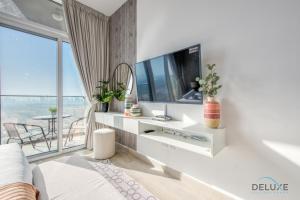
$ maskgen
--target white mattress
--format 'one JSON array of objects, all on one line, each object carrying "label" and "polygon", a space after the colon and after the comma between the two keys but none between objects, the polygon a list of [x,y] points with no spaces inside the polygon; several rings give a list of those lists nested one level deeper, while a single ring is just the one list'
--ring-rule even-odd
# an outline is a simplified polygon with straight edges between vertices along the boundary
[{"label": "white mattress", "polygon": [[32,184],[32,173],[31,168],[24,154],[19,145],[15,143],[10,143],[12,144],[6,144],[0,145],[0,185],[1,185],[18,182],[23,182],[27,183]]},{"label": "white mattress", "polygon": [[81,160],[80,167],[56,161],[51,161],[43,163],[34,168],[33,172],[34,178],[34,184],[40,191],[40,200],[48,200],[52,199],[59,200],[94,200],[98,199],[105,200],[124,200],[124,197],[103,177],[97,172],[93,170],[87,168],[87,166],[82,166],[84,161]]}]

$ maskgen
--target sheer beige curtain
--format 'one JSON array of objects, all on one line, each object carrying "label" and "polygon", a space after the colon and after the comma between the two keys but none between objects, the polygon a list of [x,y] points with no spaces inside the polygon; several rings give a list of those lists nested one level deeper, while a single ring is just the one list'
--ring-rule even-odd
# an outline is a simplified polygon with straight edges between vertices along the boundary
[{"label": "sheer beige curtain", "polygon": [[86,126],[87,124],[86,133],[86,145],[88,149],[92,149],[93,143],[93,138],[92,134],[96,127],[95,122],[95,116],[94,112],[96,108],[96,102],[92,99],[96,91],[97,82],[101,80],[108,80],[109,76],[109,30],[108,17],[74,0],[64,0],[63,4],[68,32],[69,37],[73,51],[86,92],[88,99],[91,104],[87,117]]}]

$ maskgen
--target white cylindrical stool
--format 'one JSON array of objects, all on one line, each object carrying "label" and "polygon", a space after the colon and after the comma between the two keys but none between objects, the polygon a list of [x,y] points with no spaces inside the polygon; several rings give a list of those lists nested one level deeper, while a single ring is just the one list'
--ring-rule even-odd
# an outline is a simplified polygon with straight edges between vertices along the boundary
[{"label": "white cylindrical stool", "polygon": [[94,158],[97,159],[106,159],[112,157],[115,153],[115,132],[113,129],[105,128],[101,128],[103,129],[98,129],[94,131],[93,135],[94,139],[93,142]]}]

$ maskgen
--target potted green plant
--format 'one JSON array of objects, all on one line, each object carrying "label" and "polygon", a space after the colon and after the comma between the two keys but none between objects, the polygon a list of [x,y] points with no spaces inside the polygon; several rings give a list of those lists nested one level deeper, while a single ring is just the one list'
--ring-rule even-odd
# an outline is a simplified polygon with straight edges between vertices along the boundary
[{"label": "potted green plant", "polygon": [[217,74],[215,70],[216,64],[208,64],[207,66],[208,72],[206,76],[202,79],[198,78],[197,76],[196,81],[200,84],[199,91],[202,91],[206,98],[204,106],[204,119],[207,126],[211,128],[218,128],[218,127],[220,123],[220,104],[215,98],[216,94],[217,96],[218,90],[223,86],[219,84],[218,83],[218,82],[220,78]]},{"label": "potted green plant", "polygon": [[109,107],[109,103],[111,102],[114,95],[114,92],[109,89],[109,82],[107,81],[99,81],[100,86],[95,87],[99,89],[99,93],[95,94],[94,97],[97,101],[101,103],[101,108],[102,112],[107,112]]},{"label": "potted green plant", "polygon": [[114,91],[114,96],[117,100],[122,101],[126,100],[125,99],[126,93],[126,85],[125,87],[124,83],[120,82],[118,84],[117,82],[117,87]]},{"label": "potted green plant", "polygon": [[56,115],[57,111],[57,108],[55,107],[49,107],[48,110],[51,114],[52,116]]}]

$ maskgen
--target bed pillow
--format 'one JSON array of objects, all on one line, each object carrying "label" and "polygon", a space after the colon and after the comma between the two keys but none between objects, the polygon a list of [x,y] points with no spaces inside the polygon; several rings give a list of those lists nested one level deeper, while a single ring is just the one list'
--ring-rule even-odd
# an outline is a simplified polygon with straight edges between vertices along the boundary
[{"label": "bed pillow", "polygon": [[27,159],[19,145],[16,143],[12,143],[10,144],[6,144],[0,145],[0,186],[12,183],[22,182],[25,183],[32,184],[32,170],[27,160]]},{"label": "bed pillow", "polygon": [[39,192],[38,191],[35,187],[30,184],[26,183],[22,183],[20,182],[18,183],[13,183],[5,185],[0,186],[0,199],[3,200],[37,200]]}]

